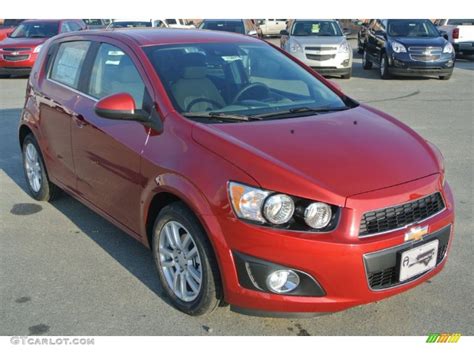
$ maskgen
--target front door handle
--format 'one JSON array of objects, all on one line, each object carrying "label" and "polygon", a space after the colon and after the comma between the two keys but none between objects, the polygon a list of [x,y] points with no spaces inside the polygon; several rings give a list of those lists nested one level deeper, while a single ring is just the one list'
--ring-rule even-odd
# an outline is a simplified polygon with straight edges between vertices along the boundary
[{"label": "front door handle", "polygon": [[72,117],[77,126],[77,127],[81,128],[87,125],[89,125],[88,124],[83,115],[79,114],[73,114]]}]

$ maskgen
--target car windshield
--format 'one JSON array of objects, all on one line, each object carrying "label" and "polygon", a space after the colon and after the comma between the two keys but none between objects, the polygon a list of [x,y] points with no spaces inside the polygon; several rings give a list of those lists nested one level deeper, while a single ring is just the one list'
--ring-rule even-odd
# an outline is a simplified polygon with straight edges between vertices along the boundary
[{"label": "car windshield", "polygon": [[58,34],[59,30],[59,23],[55,22],[46,23],[34,22],[27,23],[22,23],[11,33],[10,38],[47,38],[52,37]]},{"label": "car windshield", "polygon": [[111,25],[111,27],[116,28],[129,28],[148,27],[152,27],[152,23],[149,21],[122,21],[118,22],[113,22]]},{"label": "car windshield", "polygon": [[244,26],[242,21],[219,21],[215,20],[217,21],[204,21],[202,25],[201,26],[202,29],[213,30],[231,32],[243,34],[245,34],[245,31]]},{"label": "car windshield", "polygon": [[302,21],[297,21],[293,24],[291,35],[296,36],[341,36],[343,35],[338,24],[334,21],[314,20],[306,20]]},{"label": "car windshield", "polygon": [[198,43],[194,44],[163,45],[144,48],[177,111],[188,117],[193,116],[239,115],[247,117],[256,115],[269,117],[273,115],[292,112],[295,116],[316,110],[326,111],[346,109],[355,106],[353,101],[342,98],[299,65],[267,44],[209,43]]},{"label": "car windshield", "polygon": [[427,20],[389,20],[387,26],[387,32],[389,36],[396,37],[438,37],[439,33],[431,21]]}]

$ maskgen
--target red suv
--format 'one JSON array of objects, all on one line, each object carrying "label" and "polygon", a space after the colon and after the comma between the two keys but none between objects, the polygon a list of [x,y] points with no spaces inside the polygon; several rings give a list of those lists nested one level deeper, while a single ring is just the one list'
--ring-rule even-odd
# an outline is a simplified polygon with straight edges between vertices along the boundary
[{"label": "red suv", "polygon": [[192,30],[142,30],[73,33],[58,36],[44,44],[30,77],[19,129],[26,178],[32,196],[38,200],[51,200],[59,189],[64,190],[152,249],[163,290],[177,309],[192,315],[206,314],[224,301],[237,311],[253,314],[295,315],[301,312],[333,312],[385,298],[407,290],[431,278],[443,268],[452,241],[454,214],[453,196],[444,175],[443,157],[437,148],[391,116],[349,98],[328,81],[281,50],[259,39],[233,33]]},{"label": "red suv", "polygon": [[0,43],[0,77],[5,78],[11,75],[25,75],[29,74],[33,65],[44,42],[49,38],[61,33],[83,30],[87,27],[82,20],[25,20],[12,32],[8,34],[8,38],[3,39]]}]

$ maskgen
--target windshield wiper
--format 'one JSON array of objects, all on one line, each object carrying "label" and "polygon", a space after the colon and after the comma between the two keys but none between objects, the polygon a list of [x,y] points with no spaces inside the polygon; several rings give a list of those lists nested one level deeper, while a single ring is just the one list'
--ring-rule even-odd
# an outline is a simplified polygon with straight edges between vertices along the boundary
[{"label": "windshield wiper", "polygon": [[256,118],[283,118],[290,117],[294,114],[314,114],[316,115],[322,113],[334,112],[338,111],[342,111],[350,109],[350,107],[338,107],[334,108],[328,107],[313,108],[307,107],[302,107],[290,108],[289,110],[273,112],[256,115],[251,117]]},{"label": "windshield wiper", "polygon": [[204,113],[190,113],[182,114],[186,117],[193,117],[212,118],[226,120],[240,121],[244,121],[259,120],[259,118],[258,117],[242,115],[234,114],[228,114],[221,112],[208,112]]}]

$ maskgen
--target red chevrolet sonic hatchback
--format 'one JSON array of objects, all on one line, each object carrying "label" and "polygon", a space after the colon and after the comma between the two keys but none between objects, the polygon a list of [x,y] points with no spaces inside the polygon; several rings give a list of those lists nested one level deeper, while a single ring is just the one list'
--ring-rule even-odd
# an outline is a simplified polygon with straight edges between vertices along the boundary
[{"label": "red chevrolet sonic hatchback", "polygon": [[444,177],[443,159],[437,148],[391,116],[353,100],[317,74],[286,53],[261,40],[242,35],[213,31],[163,29],[159,30],[121,30],[67,34],[54,37],[44,45],[30,77],[19,129],[26,178],[31,195],[38,200],[50,200],[59,188],[67,192],[152,249],[163,290],[177,309],[192,315],[206,314],[225,301],[234,310],[249,314],[296,315],[300,313],[332,312],[379,300],[410,289],[438,273],[444,266],[453,235],[454,210],[452,193]]}]

